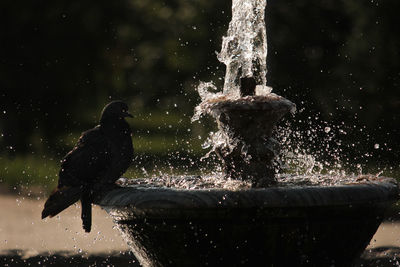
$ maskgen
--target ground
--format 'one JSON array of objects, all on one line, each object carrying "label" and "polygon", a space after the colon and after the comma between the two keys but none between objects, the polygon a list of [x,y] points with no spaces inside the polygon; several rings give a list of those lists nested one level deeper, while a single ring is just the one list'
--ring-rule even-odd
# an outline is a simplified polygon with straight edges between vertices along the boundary
[{"label": "ground", "polygon": [[[121,237],[107,213],[98,206],[94,206],[93,219],[93,225],[91,233],[85,233],[81,227],[80,208],[78,204],[69,208],[56,217],[41,220],[40,216],[44,203],[44,198],[32,198],[10,194],[1,194],[0,199],[0,209],[2,213],[0,217],[0,266],[32,266],[43,265],[66,266],[72,263],[76,266],[128,266],[139,266],[125,242]],[[381,225],[357,266],[399,266],[397,260],[400,250],[400,223],[385,222]]]}]

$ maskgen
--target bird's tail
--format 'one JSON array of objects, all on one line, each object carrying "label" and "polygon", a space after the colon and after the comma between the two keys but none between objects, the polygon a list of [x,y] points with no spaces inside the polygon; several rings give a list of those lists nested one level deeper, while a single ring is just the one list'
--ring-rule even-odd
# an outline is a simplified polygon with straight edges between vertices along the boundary
[{"label": "bird's tail", "polygon": [[82,187],[64,187],[62,188],[57,188],[49,197],[45,203],[44,208],[42,212],[42,219],[43,219],[49,216],[52,217],[56,215],[77,201],[78,201],[81,196],[82,192]]},{"label": "bird's tail", "polygon": [[83,230],[84,228],[85,232],[90,232],[91,230],[92,216],[91,195],[89,191],[90,190],[84,190],[81,197],[81,215]]}]

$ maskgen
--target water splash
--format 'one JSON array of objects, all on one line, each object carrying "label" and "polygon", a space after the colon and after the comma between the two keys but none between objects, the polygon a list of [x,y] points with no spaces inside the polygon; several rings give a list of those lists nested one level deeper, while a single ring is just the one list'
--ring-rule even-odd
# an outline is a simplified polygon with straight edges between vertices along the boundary
[{"label": "water splash", "polygon": [[[263,96],[267,98],[276,97],[266,85],[266,77],[267,69],[266,65],[267,45],[264,12],[266,5],[266,0],[250,0],[246,1],[232,0],[232,17],[227,34],[223,37],[222,48],[217,58],[226,65],[226,72],[224,86],[222,92],[211,82],[201,82],[197,89],[202,100],[201,104],[197,106],[192,120],[198,120],[202,115],[207,114],[217,119],[221,115],[215,106],[222,102],[227,103],[243,103],[248,106],[255,98],[240,97],[240,78],[251,77],[256,80],[256,96]],[[300,175],[316,175],[329,174],[335,177],[342,177],[346,175],[360,174],[361,172],[347,173],[343,170],[353,161],[343,160],[344,150],[342,138],[346,133],[343,125],[333,125],[327,122],[311,119],[311,118],[318,115],[312,114],[309,119],[312,125],[303,125],[305,128],[295,128],[288,122],[277,131],[277,137],[282,145],[282,149],[276,165],[279,168],[289,173]],[[206,158],[219,147],[225,147],[232,151],[236,144],[236,140],[220,129],[219,124],[219,131],[211,134],[202,148],[211,148],[204,158]],[[373,147],[379,149],[379,143]]]},{"label": "water splash", "polygon": [[234,191],[244,189],[250,189],[252,184],[246,181],[242,181],[231,179],[223,179],[223,173],[217,174],[215,173],[211,175],[206,175],[200,176],[196,175],[188,176],[187,175],[181,176],[161,176],[149,178],[123,179],[119,179],[119,184],[125,186],[129,186],[137,188],[161,188],[184,189],[188,189],[192,190],[197,189],[224,189]]},{"label": "water splash", "polygon": [[[164,188],[169,188],[177,190],[206,190],[220,189],[232,191],[251,189],[253,185],[248,181],[244,181],[232,179],[223,179],[223,175],[221,172],[219,175],[215,174],[199,176],[197,175],[187,176],[170,176],[146,178],[126,179],[122,178],[119,180],[119,184],[125,187],[131,187],[147,189]],[[278,174],[278,180],[277,187],[310,186],[334,186],[358,183],[365,181],[373,181],[379,179],[379,175],[345,175],[347,176],[328,174],[305,174],[301,175],[297,174]]]},{"label": "water splash", "polygon": [[[287,120],[277,128],[275,137],[282,146],[281,152],[277,160],[279,168],[281,172],[299,175],[318,175],[327,174],[331,175],[333,180],[346,176],[358,176],[368,173],[372,173],[378,177],[385,171],[385,175],[390,174],[390,170],[378,166],[378,169],[368,169],[368,163],[377,156],[374,154],[375,146],[364,153],[358,153],[355,155],[349,156],[354,150],[361,151],[365,148],[362,141],[371,137],[365,130],[365,126],[361,127],[354,125],[348,125],[343,122],[336,122],[323,119],[322,114],[301,108],[299,112],[302,118],[294,122]],[[353,136],[358,136],[360,140],[354,141]]]},{"label": "water splash", "polygon": [[208,112],[208,109],[204,107],[209,102],[213,100],[213,99],[217,99],[225,96],[223,94],[220,90],[219,92],[218,89],[214,84],[213,82],[200,82],[199,87],[198,85],[197,90],[201,99],[202,100],[200,104],[195,107],[195,111],[193,116],[191,120],[193,122],[199,120],[202,116]]},{"label": "water splash", "polygon": [[285,121],[283,125],[279,126],[276,137],[282,145],[282,150],[277,160],[279,163],[279,168],[286,173],[301,175],[314,175],[329,174],[333,177],[342,177],[346,175],[342,167],[343,162],[341,157],[343,154],[339,133],[342,128],[319,119],[317,114],[313,114],[316,115],[299,124],[293,124],[289,121]]}]

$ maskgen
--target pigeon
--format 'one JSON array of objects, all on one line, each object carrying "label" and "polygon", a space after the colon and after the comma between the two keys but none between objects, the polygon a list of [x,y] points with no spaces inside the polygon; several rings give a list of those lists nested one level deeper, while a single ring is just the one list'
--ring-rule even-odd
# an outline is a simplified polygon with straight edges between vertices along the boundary
[{"label": "pigeon", "polygon": [[64,158],[61,162],[61,167],[59,174],[58,186],[49,197],[45,203],[42,213],[42,220],[48,216],[53,217],[80,199],[82,207],[81,216],[84,232],[90,232],[91,228],[92,215],[91,207],[96,191],[102,188],[113,188],[116,182],[131,164],[133,157],[132,132],[125,118],[133,116],[128,111],[128,107],[123,101],[113,101],[105,106],[102,112],[99,125],[85,132],[83,132],[76,145]]}]

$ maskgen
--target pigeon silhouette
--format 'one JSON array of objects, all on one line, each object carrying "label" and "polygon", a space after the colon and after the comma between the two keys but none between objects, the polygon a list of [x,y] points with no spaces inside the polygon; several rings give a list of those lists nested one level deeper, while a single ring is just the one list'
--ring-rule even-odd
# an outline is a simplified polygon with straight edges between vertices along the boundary
[{"label": "pigeon silhouette", "polygon": [[86,232],[90,232],[91,228],[92,215],[91,206],[96,190],[109,186],[112,187],[117,179],[125,172],[131,163],[133,158],[133,147],[131,137],[131,130],[128,124],[125,120],[125,117],[132,117],[128,111],[128,107],[123,101],[114,101],[105,106],[101,115],[100,124],[82,134],[76,145],[65,157],[62,161],[57,188],[53,192],[46,201],[42,213],[42,220],[48,216],[53,217],[80,199],[82,207],[81,216],[83,228]]}]

